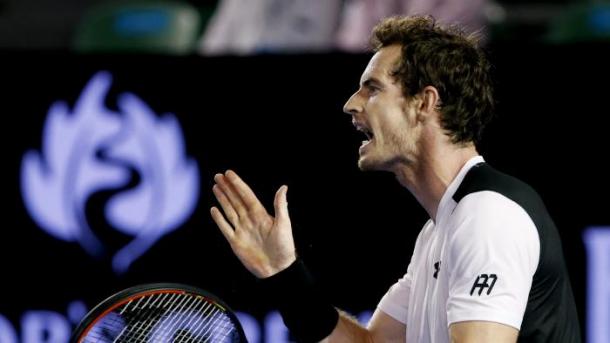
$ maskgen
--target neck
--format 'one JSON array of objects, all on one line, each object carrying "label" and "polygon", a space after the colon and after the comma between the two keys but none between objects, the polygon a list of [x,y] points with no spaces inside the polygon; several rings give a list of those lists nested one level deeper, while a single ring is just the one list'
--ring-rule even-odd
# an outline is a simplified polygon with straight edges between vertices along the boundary
[{"label": "neck", "polygon": [[478,155],[477,151],[473,144],[459,146],[452,144],[447,144],[431,149],[425,150],[429,153],[423,156],[419,156],[416,161],[405,165],[397,166],[393,171],[399,182],[411,192],[433,220],[436,221],[436,216],[441,199],[448,187],[468,160]]}]

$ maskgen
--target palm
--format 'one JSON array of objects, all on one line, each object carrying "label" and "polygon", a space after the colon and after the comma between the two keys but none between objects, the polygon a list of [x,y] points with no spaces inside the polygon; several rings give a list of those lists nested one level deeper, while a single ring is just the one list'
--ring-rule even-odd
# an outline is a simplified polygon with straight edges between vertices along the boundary
[{"label": "palm", "polygon": [[274,203],[275,217],[269,215],[248,185],[241,180],[235,173],[228,171],[225,175],[219,174],[215,176],[213,191],[223,210],[224,215],[214,206],[211,211],[212,217],[231,246],[232,250],[248,270],[260,278],[268,277],[288,267],[296,258],[295,250],[290,220],[287,209],[286,195],[287,187],[281,187],[276,194]]}]

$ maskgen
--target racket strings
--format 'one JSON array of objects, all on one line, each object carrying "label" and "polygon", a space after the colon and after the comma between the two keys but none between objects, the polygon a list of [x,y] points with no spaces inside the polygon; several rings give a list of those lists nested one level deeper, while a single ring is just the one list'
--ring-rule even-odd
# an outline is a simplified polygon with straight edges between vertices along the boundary
[{"label": "racket strings", "polygon": [[[129,318],[125,312],[134,301],[132,300],[118,313],[112,312],[107,315],[95,326],[91,330],[87,337],[92,339],[85,339],[84,342],[96,343],[100,341],[105,342],[109,342],[112,338],[114,343],[126,331],[126,319]],[[140,297],[135,303],[135,307],[137,308],[139,304],[145,299]],[[113,339],[113,337],[117,337],[117,339]]]},{"label": "racket strings", "polygon": [[115,343],[140,343],[144,342],[167,343],[233,342],[238,340],[235,325],[224,309],[213,302],[203,297],[186,293],[172,293],[164,292],[144,296],[130,301],[101,320],[81,342],[90,343],[110,342]]},{"label": "racket strings", "polygon": [[166,311],[166,315],[164,319],[158,322],[151,338],[153,341],[166,342],[173,336],[176,329],[176,325],[179,325],[181,320],[184,316],[184,313],[189,313],[193,311],[193,304],[197,305],[196,298],[189,295],[186,300],[184,299],[176,306],[172,306]]},{"label": "racket strings", "polygon": [[[103,338],[102,342],[111,342],[116,343],[125,341],[124,335],[135,334],[139,332],[138,327],[139,323],[146,323],[145,318],[150,318],[150,313],[155,311],[155,304],[161,300],[162,301],[169,296],[174,298],[176,294],[164,293],[154,297],[142,297],[131,300],[120,308],[115,310],[104,317],[100,322],[95,325],[87,336],[82,342],[87,343],[97,343]],[[96,339],[90,341],[88,338]],[[134,327],[131,323],[135,323]]]},{"label": "racket strings", "polygon": [[[182,327],[175,336],[174,341],[179,342],[190,342],[194,340],[190,331],[187,331],[187,328],[192,327],[198,328],[203,322],[201,320],[204,316],[197,316],[193,315],[180,327]],[[212,309],[212,305],[207,302],[200,302],[200,307],[195,311],[200,312],[204,315]]]},{"label": "racket strings", "polygon": [[[128,324],[127,328],[129,328],[128,334],[120,341],[125,343],[136,342],[146,342],[146,337],[150,326],[161,318],[166,311],[171,311],[173,307],[178,306],[186,300],[185,297],[181,298],[179,294],[175,293],[171,293],[167,299],[163,299],[161,298],[163,294],[155,294],[148,297],[151,298],[157,298],[153,303],[159,302],[158,306],[146,308],[144,307],[138,312],[137,305],[129,311],[134,312],[137,314]],[[112,343],[118,343],[119,336],[117,338],[117,342]],[[167,304],[171,305],[166,309]],[[129,327],[133,324],[133,327]]]},{"label": "racket strings", "polygon": [[[215,332],[230,331],[235,329],[231,320],[222,309],[215,304],[201,297],[197,297],[200,308],[190,308],[185,311],[178,311],[173,313],[173,317],[168,323],[164,323],[150,336],[153,341],[160,341],[167,342],[169,341],[176,342],[207,342],[211,337],[213,342],[218,342]],[[227,332],[224,336],[228,336]]]},{"label": "racket strings", "polygon": [[174,342],[198,342],[198,336],[205,337],[205,331],[209,326],[214,325],[212,319],[206,321],[206,318],[213,318],[219,311],[215,308],[216,307],[207,301],[204,306],[203,312],[199,315],[193,315],[184,326],[182,330],[175,337]]},{"label": "racket strings", "polygon": [[[143,304],[140,310],[138,310],[138,303],[133,308],[129,310],[129,313],[137,313],[128,322],[126,329],[133,323],[133,327],[122,341],[127,342],[133,342],[142,341],[142,336],[145,336],[145,332],[146,328],[157,316],[161,315],[157,306],[151,306],[159,302],[158,306],[162,306],[163,302],[166,301],[170,302],[178,296],[174,293],[169,295],[169,297],[162,297],[168,293],[155,296],[149,296],[147,302]],[[146,308],[152,298],[156,298],[152,302],[150,307]],[[119,335],[115,341],[117,341],[120,337]]]},{"label": "racket strings", "polygon": [[151,326],[155,325],[159,322],[164,320],[168,313],[174,312],[177,308],[182,307],[190,300],[189,297],[182,295],[178,295],[174,293],[168,299],[163,302],[160,302],[159,306],[155,308],[147,316],[141,317],[133,321],[133,326],[129,328],[129,333],[120,341],[123,343],[149,342],[147,338],[151,330]]}]

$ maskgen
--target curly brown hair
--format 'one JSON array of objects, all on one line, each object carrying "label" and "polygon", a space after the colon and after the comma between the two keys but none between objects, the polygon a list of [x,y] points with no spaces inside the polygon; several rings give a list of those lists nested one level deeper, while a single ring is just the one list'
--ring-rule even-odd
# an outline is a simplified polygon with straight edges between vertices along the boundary
[{"label": "curly brown hair", "polygon": [[483,129],[492,117],[494,109],[493,88],[491,74],[491,66],[484,52],[478,45],[478,38],[474,35],[468,35],[455,26],[440,27],[431,16],[414,16],[410,17],[390,17],[379,23],[372,31],[371,44],[374,51],[393,44],[400,44],[402,48],[402,56],[396,67],[393,76],[400,80],[406,97],[419,93],[425,86],[434,86],[439,93],[440,99],[441,124],[455,144],[472,142],[476,144],[480,141]]}]

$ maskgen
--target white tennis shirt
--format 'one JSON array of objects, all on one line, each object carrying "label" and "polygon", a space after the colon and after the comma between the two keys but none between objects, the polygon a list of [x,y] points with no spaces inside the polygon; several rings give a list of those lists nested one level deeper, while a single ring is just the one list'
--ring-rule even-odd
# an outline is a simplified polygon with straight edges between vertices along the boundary
[{"label": "white tennis shirt", "polygon": [[468,171],[477,164],[485,162],[480,155],[467,162],[447,189],[440,202],[436,218],[427,222],[418,236],[412,257],[406,274],[391,287],[377,306],[380,310],[407,325],[407,342],[449,342],[449,326],[453,323],[464,321],[492,321],[520,329],[527,303],[533,277],[539,263],[540,243],[538,232],[534,223],[524,208],[499,192],[486,190],[471,192],[455,200],[455,194]]}]

